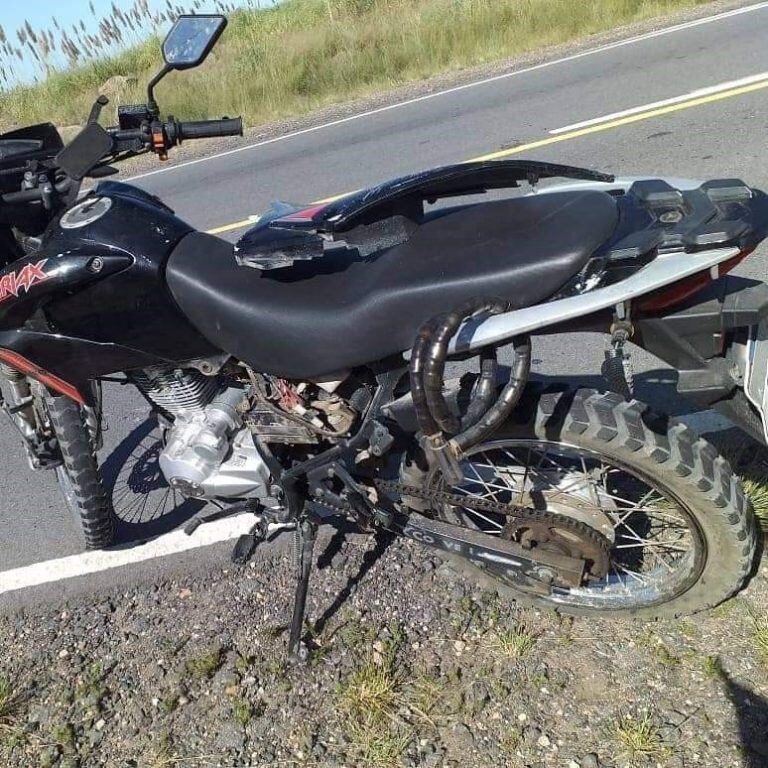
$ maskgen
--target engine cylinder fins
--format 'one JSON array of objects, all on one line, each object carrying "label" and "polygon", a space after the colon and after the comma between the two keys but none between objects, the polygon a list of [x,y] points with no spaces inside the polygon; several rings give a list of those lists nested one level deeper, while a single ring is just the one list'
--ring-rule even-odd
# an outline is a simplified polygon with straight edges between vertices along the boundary
[{"label": "engine cylinder fins", "polygon": [[18,382],[24,380],[25,376],[16,368],[4,362],[0,362],[0,373],[7,379],[11,381]]},{"label": "engine cylinder fins", "polygon": [[185,413],[202,411],[215,397],[220,387],[216,378],[203,375],[200,371],[192,369],[178,369],[158,370],[146,369],[132,373],[132,380],[148,399],[163,411],[175,416]]}]

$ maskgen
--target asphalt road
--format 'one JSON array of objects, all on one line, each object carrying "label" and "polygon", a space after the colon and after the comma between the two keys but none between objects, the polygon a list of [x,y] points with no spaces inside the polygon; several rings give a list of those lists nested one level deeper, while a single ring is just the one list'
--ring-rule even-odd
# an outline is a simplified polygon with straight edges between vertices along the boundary
[{"label": "asphalt road", "polygon": [[[651,106],[630,122],[619,118],[598,132],[566,131],[555,143],[551,130],[768,72],[768,7],[762,8],[527,71],[260,146],[143,176],[134,182],[161,197],[201,230],[223,226],[265,209],[273,199],[307,202],[364,187],[389,177],[545,141],[518,156],[590,167],[623,175],[667,175],[699,178],[741,177],[752,186],[768,188],[767,144],[768,87],[723,86],[717,99],[691,97],[673,111]],[[189,503],[174,511],[175,502],[163,488],[156,471],[156,445],[141,398],[114,385],[106,390],[108,430],[103,455],[106,476],[114,487],[115,506],[125,521],[120,533],[124,541],[156,535],[171,528],[191,510]],[[4,571],[77,553],[80,547],[77,525],[64,512],[52,474],[31,473],[11,429],[0,431],[0,582]],[[586,378],[598,371],[603,343],[589,337],[575,344],[573,339],[549,339],[536,345],[536,370]],[[666,373],[643,375],[640,396],[680,408],[665,386]],[[763,278],[768,250],[762,247],[740,269],[742,274]],[[151,578],[164,570],[163,560],[132,569],[139,578]],[[221,556],[221,546],[184,558],[198,565]],[[653,371],[659,366],[647,357],[638,359],[638,366]],[[117,576],[115,570],[99,577],[103,582]],[[224,237],[235,239],[240,231],[231,229]],[[148,502],[139,491],[152,488]]]}]

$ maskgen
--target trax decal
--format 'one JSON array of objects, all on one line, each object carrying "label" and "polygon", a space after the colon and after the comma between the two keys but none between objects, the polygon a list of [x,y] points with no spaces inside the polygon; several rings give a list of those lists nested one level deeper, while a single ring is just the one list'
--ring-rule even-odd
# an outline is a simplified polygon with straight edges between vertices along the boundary
[{"label": "trax decal", "polygon": [[48,260],[44,259],[34,264],[30,263],[18,270],[10,272],[0,277],[0,303],[12,297],[18,297],[21,292],[28,292],[33,285],[46,281],[51,276],[42,270]]}]

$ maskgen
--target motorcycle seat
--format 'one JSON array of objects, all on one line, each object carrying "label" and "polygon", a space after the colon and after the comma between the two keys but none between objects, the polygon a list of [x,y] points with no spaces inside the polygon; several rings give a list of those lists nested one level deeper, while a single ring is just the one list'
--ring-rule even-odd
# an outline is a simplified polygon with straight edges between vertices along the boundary
[{"label": "motorcycle seat", "polygon": [[231,244],[198,231],[183,238],[171,254],[166,271],[169,288],[177,304],[204,337],[221,350],[249,363],[256,370],[292,379],[309,379],[372,362],[410,348],[422,323],[475,297],[499,297],[510,301],[514,309],[547,301],[586,265],[591,256],[609,240],[617,226],[618,212],[614,199],[606,193],[581,189],[486,202],[451,210],[416,224],[405,242],[362,256],[356,248],[336,248],[318,259],[298,262],[286,268],[264,272],[236,263]]}]

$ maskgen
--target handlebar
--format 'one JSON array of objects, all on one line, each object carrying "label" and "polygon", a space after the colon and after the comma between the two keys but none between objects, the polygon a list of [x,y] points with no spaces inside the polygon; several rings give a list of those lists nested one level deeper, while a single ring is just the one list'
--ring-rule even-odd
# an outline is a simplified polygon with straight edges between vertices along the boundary
[{"label": "handlebar", "polygon": [[14,192],[8,193],[2,195],[2,201],[10,204],[30,202],[42,199],[42,190],[38,187],[27,189]]},{"label": "handlebar", "polygon": [[65,193],[70,189],[71,182],[68,178],[54,184],[47,182],[42,185],[14,192],[3,194],[0,198],[4,203],[11,204],[16,204],[43,200],[55,191],[59,193]]},{"label": "handlebar", "polygon": [[176,137],[179,142],[189,139],[200,139],[243,135],[243,125],[242,118],[224,118],[217,120],[212,120],[185,122],[175,122],[169,125],[175,125]]},{"label": "handlebar", "polygon": [[[72,190],[76,197],[80,181],[102,165],[105,157],[114,156],[122,152],[130,154],[152,149],[162,160],[166,159],[168,150],[186,140],[244,135],[242,118],[226,118],[215,120],[180,122],[171,117],[167,122],[147,121],[136,127],[102,129],[97,123],[89,124],[56,158],[59,170],[68,177],[54,184],[47,180],[31,188],[5,194],[0,197],[3,203],[12,204],[41,201],[49,208],[54,195]],[[77,188],[71,186],[73,179]]]}]

